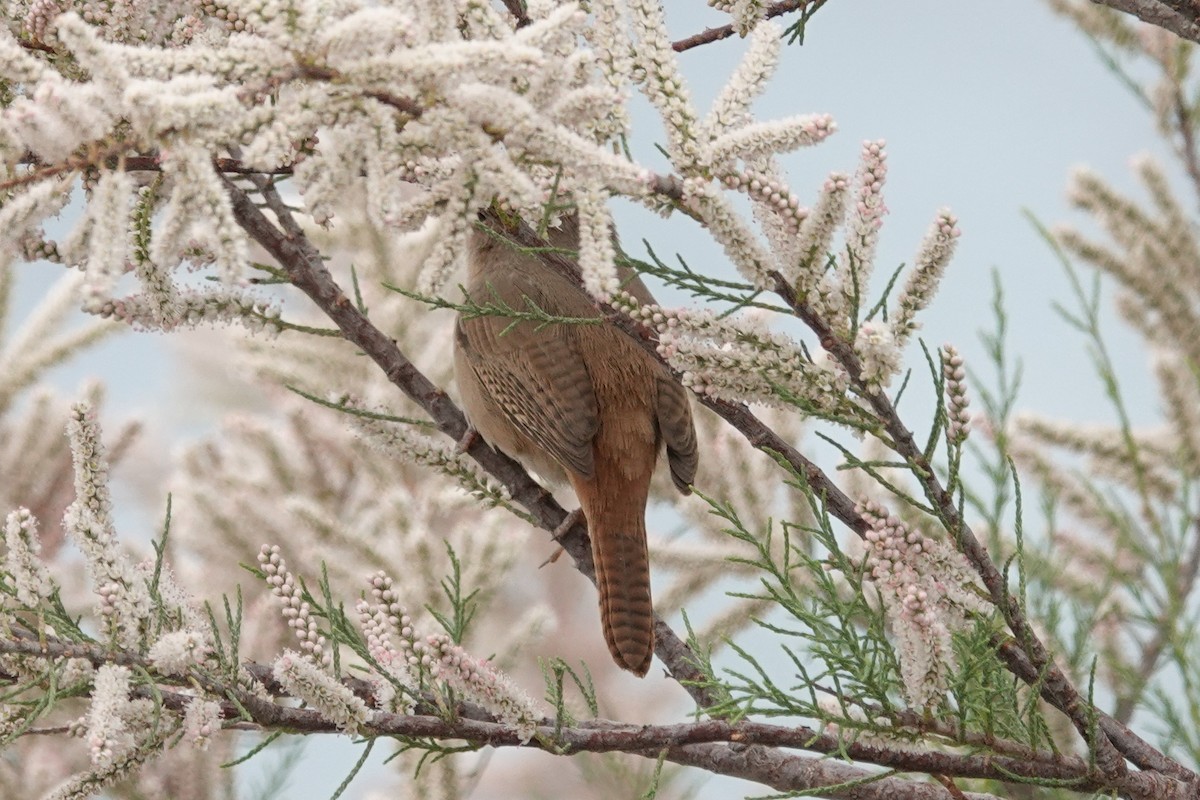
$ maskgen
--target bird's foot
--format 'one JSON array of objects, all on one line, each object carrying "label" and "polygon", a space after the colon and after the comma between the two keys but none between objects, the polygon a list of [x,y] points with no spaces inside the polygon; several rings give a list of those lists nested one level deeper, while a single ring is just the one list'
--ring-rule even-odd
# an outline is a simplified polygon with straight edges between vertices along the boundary
[{"label": "bird's foot", "polygon": [[478,429],[468,423],[468,428],[456,445],[454,451],[455,455],[460,455],[468,451],[473,444],[481,437]]},{"label": "bird's foot", "polygon": [[[573,526],[584,518],[583,513],[581,508],[576,508],[568,514],[560,524],[556,527],[552,533],[552,537],[554,541],[559,542],[569,531]],[[539,569],[555,562],[560,558],[565,549],[563,546],[559,545],[555,550],[539,567]]]}]

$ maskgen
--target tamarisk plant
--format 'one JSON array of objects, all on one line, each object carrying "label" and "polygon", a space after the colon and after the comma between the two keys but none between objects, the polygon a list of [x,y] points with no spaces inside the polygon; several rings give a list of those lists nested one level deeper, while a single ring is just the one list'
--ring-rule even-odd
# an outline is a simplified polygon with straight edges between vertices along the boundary
[{"label": "tamarisk plant", "polygon": [[[1111,498],[1093,484],[1055,483],[1020,443],[1053,427],[1009,431],[1012,375],[983,397],[993,442],[978,442],[966,366],[956,348],[913,342],[961,235],[954,212],[937,210],[909,268],[875,274],[888,164],[884,141],[865,142],[855,173],[832,172],[804,203],[777,158],[830,137],[837,125],[826,113],[759,122],[749,108],[774,73],[785,34],[797,39],[824,2],[718,3],[731,24],[673,43],[657,1],[558,2],[258,0],[18,1],[5,5],[0,40],[0,286],[8,288],[12,262],[46,260],[81,276],[68,295],[101,323],[0,363],[24,363],[24,372],[0,374],[5,430],[14,430],[9,401],[47,364],[115,327],[171,332],[206,326],[271,408],[231,414],[212,438],[188,447],[171,470],[172,505],[150,558],[118,539],[106,449],[92,402],[65,412],[71,462],[10,496],[0,588],[0,742],[53,769],[25,777],[52,798],[170,793],[181,763],[214,773],[239,761],[234,736],[260,735],[251,757],[282,736],[346,735],[363,747],[333,795],[342,795],[382,739],[401,755],[411,796],[467,794],[469,755],[487,747],[552,754],[621,753],[644,770],[601,762],[621,796],[674,794],[679,765],[744,779],[789,796],[884,798],[1114,795],[1141,798],[1190,798],[1197,780],[1189,714],[1167,706],[1168,684],[1103,683],[1133,671],[1114,643],[1147,634],[1139,663],[1190,683],[1193,564],[1170,572],[1165,559],[1195,539],[1188,476],[1176,453],[1131,431],[1056,438],[1110,466],[1121,483]],[[480,213],[508,240],[582,283],[604,315],[664,362],[710,413],[698,422],[705,468],[677,518],[695,534],[652,543],[666,575],[654,637],[665,677],[690,707],[655,725],[607,710],[638,693],[586,669],[570,628],[511,576],[527,558],[507,527],[550,531],[585,577],[594,578],[584,526],[515,462],[474,438],[446,390],[450,319],[420,305],[568,325],[539,309],[478,306],[449,288]],[[1194,243],[1160,172],[1145,169],[1158,220],[1087,177],[1078,182],[1080,204],[1101,216],[1122,250],[1110,251],[1063,232],[1055,241],[1122,280],[1128,315],[1163,351],[1166,396],[1190,399],[1196,380],[1185,290],[1148,280],[1149,258],[1194,270]],[[1006,500],[1020,495],[1009,457],[1026,462],[1080,521],[1119,544],[1090,600],[1069,620],[1063,610],[1089,588],[1051,583],[1088,552],[1061,547],[1056,516],[1036,543]],[[611,199],[689,217],[723,248],[736,280],[630,256],[613,246]],[[706,114],[691,100],[677,54],[738,32],[746,53]],[[74,486],[62,510],[62,531],[82,554],[88,581],[75,581],[24,496],[67,474]],[[697,296],[699,308],[641,305],[621,290],[619,261]],[[240,561],[269,587],[195,600],[196,558],[234,570]],[[639,92],[662,120],[661,162],[636,161],[628,106]],[[909,383],[928,380],[937,398],[919,429],[896,406]],[[554,251],[543,234],[568,210],[580,219],[579,252]],[[805,426],[841,459],[842,478],[797,447]],[[1179,136],[1189,156],[1192,111],[1177,68]],[[532,700],[520,674],[540,658],[545,704]],[[1134,527],[1144,522],[1171,551],[1139,552]],[[1129,25],[1071,7],[1092,33]],[[84,741],[51,759],[42,743],[75,733]],[[973,446],[989,469],[976,485],[967,467]],[[1112,615],[1097,612],[1104,597],[1133,601]],[[1163,732],[1134,717],[1157,710]],[[1003,336],[989,340],[1003,366]]]}]

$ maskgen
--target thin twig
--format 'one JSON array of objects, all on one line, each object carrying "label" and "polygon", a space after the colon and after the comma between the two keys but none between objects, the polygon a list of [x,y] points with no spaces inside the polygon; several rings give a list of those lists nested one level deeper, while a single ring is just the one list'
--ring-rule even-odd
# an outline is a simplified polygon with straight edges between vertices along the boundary
[{"label": "thin twig", "polygon": [[[708,29],[700,33],[677,41],[672,44],[672,49],[676,52],[683,52],[690,49],[731,37],[736,33],[735,28],[729,24]],[[782,0],[767,7],[764,18],[773,18],[804,9],[809,16],[826,3],[828,0]],[[810,10],[805,8],[811,6]]]}]

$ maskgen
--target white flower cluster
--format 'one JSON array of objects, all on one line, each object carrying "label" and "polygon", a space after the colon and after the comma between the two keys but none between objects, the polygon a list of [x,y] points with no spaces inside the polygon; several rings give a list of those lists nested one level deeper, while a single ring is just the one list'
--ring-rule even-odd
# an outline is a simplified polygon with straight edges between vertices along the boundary
[{"label": "white flower cluster", "polygon": [[183,726],[185,739],[198,749],[203,750],[207,749],[210,744],[215,733],[221,730],[222,711],[219,702],[197,698],[189,703],[184,713]]},{"label": "white flower cluster", "polygon": [[93,765],[107,767],[133,744],[133,737],[128,728],[125,716],[130,703],[130,671],[128,667],[106,664],[96,671],[93,687],[91,704],[86,719],[86,737]]},{"label": "white flower cluster", "polygon": [[[886,154],[884,141],[869,141],[863,143],[860,166],[854,180],[850,207],[846,207],[848,185],[840,175],[831,176],[825,185],[824,193],[832,196],[822,197],[811,228],[801,230],[800,258],[808,273],[799,278],[797,289],[810,288],[802,296],[836,332],[847,332],[851,326],[851,313],[860,306],[869,286],[882,217],[887,211],[883,201],[882,190],[886,175]],[[844,247],[835,260],[824,260],[834,229],[842,224],[846,227]]]},{"label": "white flower cluster", "polygon": [[[391,578],[380,572],[371,578],[371,591],[374,602],[360,601],[358,610],[371,655],[388,674],[371,679],[379,705],[411,711],[411,698],[397,699],[388,677],[410,690],[419,685],[423,675],[475,702],[517,730],[523,742],[530,739],[543,715],[533,701],[505,675],[485,661],[472,656],[442,633],[421,636],[398,599]],[[399,637],[398,643],[392,640],[393,633]]]},{"label": "white flower cluster", "polygon": [[256,558],[266,576],[266,581],[272,588],[272,594],[278,598],[283,607],[283,614],[294,633],[305,656],[327,668],[333,663],[331,653],[327,650],[325,636],[320,633],[317,621],[313,615],[310,604],[303,600],[301,591],[294,576],[288,569],[279,547],[264,544]]},{"label": "white flower cluster", "polygon": [[500,720],[514,728],[522,742],[528,742],[535,733],[538,722],[544,717],[533,700],[508,677],[485,660],[476,658],[454,643],[443,633],[429,635],[416,646],[423,666],[428,669],[431,675],[496,715]]},{"label": "white flower cluster", "polygon": [[756,402],[771,406],[780,406],[782,395],[809,407],[826,411],[845,409],[846,374],[829,361],[817,363],[795,342],[785,335],[771,332],[748,315],[737,319],[724,318],[708,310],[668,309],[653,305],[639,306],[626,294],[620,301],[632,317],[657,330],[659,337],[658,351],[682,376],[683,384],[699,394],[740,402]]},{"label": "white flower cluster", "polygon": [[864,323],[859,327],[854,342],[854,351],[860,361],[862,378],[869,392],[877,393],[885,387],[890,378],[899,372],[901,365],[901,351],[895,340],[892,327],[886,323],[872,320]]},{"label": "white flower cluster", "polygon": [[5,571],[14,584],[18,601],[28,607],[36,607],[41,601],[50,597],[54,587],[46,567],[39,557],[41,545],[37,530],[37,520],[27,508],[18,508],[8,514],[5,529]]},{"label": "white flower cluster", "polygon": [[891,315],[892,325],[898,346],[902,346],[917,328],[916,315],[929,305],[938,287],[942,276],[952,257],[961,234],[956,216],[948,209],[943,209],[938,212],[916,256],[915,262]]},{"label": "white flower cluster", "polygon": [[[136,139],[157,154],[154,190],[103,168],[82,218],[62,251],[68,263],[87,264],[90,309],[157,331],[211,320],[271,329],[277,312],[235,287],[244,277],[249,247],[213,158],[229,156],[258,169],[294,168],[292,182],[316,222],[330,224],[345,198],[364,188],[369,221],[399,239],[438,231],[417,284],[427,293],[438,292],[458,265],[476,210],[493,202],[527,219],[540,219],[548,202],[574,203],[580,218],[580,262],[586,288],[603,301],[618,290],[607,198],[620,194],[662,209],[678,200],[705,225],[743,275],[760,288],[770,288],[779,273],[843,336],[855,335],[850,313],[871,277],[887,161],[882,142],[866,142],[848,210],[846,178],[832,175],[812,212],[803,207],[776,165],[774,156],[821,142],[837,129],[826,113],[755,122],[749,108],[778,66],[781,32],[756,0],[725,4],[749,43],[743,59],[703,119],[690,98],[657,0],[594,0],[585,15],[574,3],[532,5],[526,25],[478,0],[405,0],[385,6],[323,0],[211,2],[180,16],[172,31],[132,36],[146,0],[131,0],[117,33],[98,30],[106,15],[61,14],[48,24],[41,6],[29,27],[51,28],[81,73],[69,75],[0,32],[0,75],[28,90],[0,114],[0,150],[16,158],[28,151],[51,163],[88,146],[111,147],[112,131],[127,120]],[[16,196],[0,210],[0,239],[57,253],[57,246],[32,230],[64,201],[63,179],[30,171]],[[634,86],[657,108],[665,127],[667,152],[678,180],[665,183],[611,145],[627,128],[626,102]],[[945,259],[930,251],[915,272],[900,309],[895,341],[901,346]],[[185,262],[211,268],[226,288],[193,295],[176,288],[170,274]],[[134,271],[144,291],[121,300],[109,295],[117,277]],[[725,189],[746,192],[761,232],[739,213]],[[827,262],[832,232],[846,222],[846,251]],[[130,229],[139,225],[154,234],[139,244]],[[111,149],[119,171],[127,151]],[[158,49],[134,42],[166,42]]]},{"label": "white flower cluster", "polygon": [[830,175],[823,184],[817,203],[802,223],[790,254],[790,258],[786,259],[781,273],[786,280],[794,286],[799,297],[807,299],[828,266],[827,261],[835,233],[844,219],[846,200],[850,184],[847,175],[836,172]]},{"label": "white flower cluster", "polygon": [[364,701],[334,676],[314,662],[310,657],[288,649],[275,660],[272,674],[290,694],[303,700],[318,711],[325,718],[350,735],[355,735],[361,725],[368,723],[371,718],[371,712]]},{"label": "white flower cluster", "polygon": [[108,483],[108,464],[94,409],[89,402],[74,404],[68,430],[75,477],[75,499],[64,515],[63,528],[84,554],[89,574],[99,598],[98,611],[115,643],[125,648],[138,649],[149,629],[151,604],[147,575],[133,565],[118,543],[112,517],[112,509]]},{"label": "white flower cluster", "polygon": [[[530,740],[543,716],[535,703],[505,675],[484,660],[473,657],[442,633],[422,636],[400,602],[391,578],[381,571],[370,577],[371,600],[361,599],[356,607],[371,663],[366,677],[372,688],[372,701],[376,707],[391,712],[412,713],[420,688],[446,687],[479,704],[516,729],[523,742]],[[301,637],[305,654],[287,651],[275,660],[274,675],[291,693],[307,702],[342,729],[352,734],[371,718],[371,711],[364,702],[317,661],[321,653],[311,643],[312,630],[299,631],[306,616],[304,604],[297,606],[289,599],[295,596],[294,590],[285,599],[285,615]],[[295,583],[279,553],[279,547],[264,546],[259,558],[277,595]]]},{"label": "white flower cluster", "polygon": [[941,350],[941,354],[947,422],[946,435],[951,442],[959,444],[966,440],[970,429],[971,416],[968,409],[970,402],[967,391],[966,376],[963,359],[954,346],[946,343]]},{"label": "white flower cluster", "polygon": [[[7,656],[5,666],[25,680],[44,681],[49,674],[59,688],[76,692],[90,688],[91,700],[86,714],[70,726],[72,732],[87,741],[92,768],[61,785],[53,797],[85,797],[128,774],[161,748],[178,717],[149,696],[136,696],[133,671],[124,659],[146,664],[155,675],[183,677],[195,666],[208,666],[213,649],[213,636],[209,620],[179,585],[166,563],[149,559],[134,564],[116,540],[108,482],[108,462],[92,403],[84,400],[72,406],[68,435],[75,481],[75,498],[64,515],[63,527],[68,537],[80,547],[96,598],[101,629],[107,638],[100,643],[115,656],[95,669],[88,658],[57,656],[35,657]],[[46,602],[58,591],[41,556],[36,517],[26,508],[18,508],[6,516],[2,578],[18,604],[39,613],[22,616],[19,625],[53,641],[61,641],[61,635],[45,621]],[[218,723],[208,725],[209,734],[219,729]]]},{"label": "white flower cluster", "polygon": [[863,144],[861,164],[855,178],[854,202],[847,225],[846,245],[839,257],[839,287],[842,299],[838,307],[843,311],[833,319],[841,323],[845,315],[844,309],[854,307],[867,289],[873,269],[880,228],[887,209],[883,202],[882,189],[887,174],[885,141],[867,141]]},{"label": "white flower cluster", "polygon": [[203,664],[211,651],[211,645],[207,631],[184,630],[171,631],[159,638],[148,650],[147,656],[153,665],[165,675],[184,675],[191,667]]},{"label": "white flower cluster", "polygon": [[374,418],[355,416],[353,422],[371,446],[399,460],[418,464],[435,469],[454,479],[465,489],[473,494],[486,496],[494,501],[507,502],[510,498],[507,488],[498,484],[472,459],[457,451],[454,445],[417,432],[411,425],[393,424]]},{"label": "white flower cluster", "polygon": [[[624,130],[624,97],[632,70],[628,32],[606,45],[601,70],[581,40],[589,33],[587,16],[572,3],[531,7],[532,23],[521,27],[487,2],[414,0],[387,7],[318,0],[292,2],[171,3],[182,8],[167,32],[159,23],[166,11],[142,0],[130,0],[117,26],[107,5],[53,16],[53,4],[30,9],[28,25],[72,56],[53,65],[0,29],[0,77],[25,90],[0,112],[0,156],[15,164],[29,151],[48,164],[100,142],[121,163],[114,131],[129,122],[134,139],[157,153],[161,182],[152,203],[155,233],[144,257],[166,272],[193,258],[197,244],[220,279],[233,284],[242,278],[248,258],[247,237],[237,223],[226,186],[211,161],[227,155],[264,170],[295,164],[295,186],[324,219],[365,175],[371,220],[404,235],[435,217],[442,219],[446,246],[432,256],[424,283],[436,288],[456,261],[475,210],[495,199],[533,219],[553,188],[603,198],[608,192],[645,196],[650,173],[603,147],[604,140]],[[127,270],[129,210],[137,181],[102,178],[72,239],[98,288]],[[0,210],[5,250],[66,201],[71,185],[52,172],[23,174],[21,190]],[[607,249],[588,254],[593,262],[611,262],[611,246],[604,236],[584,240]],[[619,33],[618,16],[600,13],[613,33]],[[416,196],[405,188],[415,180],[426,190]],[[172,320],[158,313],[158,328]]]},{"label": "white flower cluster", "polygon": [[139,275],[146,277],[142,284],[145,291],[136,295],[102,301],[93,306],[92,310],[100,317],[121,320],[140,330],[168,331],[181,328],[238,323],[252,333],[263,332],[269,336],[277,335],[282,329],[279,320],[281,311],[278,305],[240,291],[221,288],[205,290],[179,290],[167,281],[156,280],[167,276],[160,270],[139,270]]},{"label": "white flower cluster", "polygon": [[968,612],[989,613],[978,580],[962,556],[945,541],[928,537],[912,529],[877,503],[868,500],[859,503],[856,510],[871,526],[865,536],[867,550],[865,558],[866,576],[877,589],[896,640],[896,652],[900,662],[905,698],[910,707],[923,710],[938,705],[957,664],[950,633],[968,626]]},{"label": "white flower cluster", "polygon": [[734,19],[733,26],[735,31],[741,36],[749,34],[764,17],[767,7],[764,0],[708,0],[708,6],[729,13]]},{"label": "white flower cluster", "polygon": [[[411,619],[399,601],[390,577],[380,570],[370,579],[373,602],[362,599],[356,606],[369,653],[378,666],[368,678],[372,685],[376,705],[387,710],[411,713],[414,706],[413,694],[397,692],[396,684],[407,690],[415,690],[419,684],[415,671],[418,662],[413,653],[417,635]],[[393,641],[392,634],[400,636],[399,644]],[[384,674],[378,674],[377,670],[382,670]]]}]

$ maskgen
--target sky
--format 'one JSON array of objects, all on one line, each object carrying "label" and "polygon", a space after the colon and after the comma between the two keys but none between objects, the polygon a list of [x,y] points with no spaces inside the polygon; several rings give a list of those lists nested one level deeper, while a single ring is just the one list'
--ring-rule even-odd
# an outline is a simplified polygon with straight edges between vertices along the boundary
[{"label": "sky", "polygon": [[[977,332],[991,326],[992,270],[1001,276],[1011,323],[1011,352],[1024,363],[1025,380],[1021,406],[1050,416],[1100,422],[1112,420],[1080,337],[1052,309],[1055,302],[1071,304],[1070,288],[1056,259],[1022,213],[1027,209],[1047,224],[1084,221],[1066,202],[1065,189],[1071,169],[1087,164],[1121,190],[1135,190],[1129,164],[1136,153],[1159,153],[1173,176],[1179,169],[1167,159],[1148,115],[1100,63],[1087,40],[1036,0],[990,3],[959,0],[831,0],[809,24],[805,45],[787,47],[773,86],[755,107],[761,119],[827,111],[838,123],[838,132],[823,144],[785,158],[793,192],[808,206],[828,171],[854,172],[863,140],[887,140],[889,173],[884,195],[888,206],[876,266],[881,273],[911,260],[936,211],[946,205],[958,214],[963,237],[937,299],[924,317],[923,335],[932,346],[953,342],[971,363],[984,368]],[[74,392],[83,376],[98,376],[110,384],[109,406],[124,414],[153,413],[176,378],[168,342],[162,335],[125,335],[55,372],[53,381]],[[660,254],[677,250],[696,268],[727,269],[718,250],[686,220],[660,221],[626,204],[617,208],[618,226],[627,249],[637,253],[636,241],[648,236]],[[1134,420],[1153,421],[1156,411],[1141,340],[1118,324],[1111,324],[1109,342],[1128,390]],[[685,53],[681,59],[692,93],[703,111],[735,64],[745,45],[734,38]],[[340,746],[320,759],[305,759],[292,785],[312,788],[312,797],[329,797],[357,753]],[[673,36],[677,39],[725,21],[723,16],[694,0],[669,0],[667,10]],[[696,796],[702,800],[754,793],[759,787],[718,779],[705,784]],[[635,129],[661,137],[650,107],[640,105],[634,119]],[[373,782],[370,768],[344,797],[360,796]],[[26,300],[38,292],[40,280],[27,279],[20,288]],[[911,351],[909,363],[919,365],[919,351]]]},{"label": "sky", "polygon": [[[882,274],[911,261],[937,209],[948,206],[958,215],[963,237],[921,333],[931,347],[950,342],[988,375],[977,331],[991,327],[992,270],[1001,277],[1011,324],[1011,349],[1025,364],[1025,404],[1047,415],[1105,422],[1110,416],[1080,339],[1051,308],[1055,302],[1071,305],[1072,297],[1063,269],[1025,216],[1026,209],[1047,225],[1088,222],[1067,203],[1065,190],[1071,170],[1086,164],[1121,190],[1136,191],[1129,164],[1136,153],[1160,153],[1174,172],[1147,112],[1102,66],[1089,41],[1037,0],[994,3],[930,0],[900,3],[883,0],[832,1],[811,20],[804,46],[786,48],[775,82],[756,107],[760,119],[827,111],[838,123],[838,132],[827,141],[782,160],[801,203],[811,204],[822,179],[831,169],[853,174],[863,140],[886,139],[889,171],[884,193],[890,213],[884,220],[875,272]],[[740,42],[728,41],[684,53],[682,61],[701,109],[715,95],[742,51]],[[1135,378],[1146,375],[1141,340],[1114,324],[1111,343],[1118,362]],[[694,4],[680,0],[667,5],[673,35],[683,36],[719,22],[719,15],[692,12]],[[676,244],[694,266],[722,258],[704,238],[690,231]],[[1136,420],[1152,418],[1155,404],[1144,380],[1128,380]],[[920,364],[920,351],[911,351],[908,362]],[[626,243],[638,234],[621,227]]]}]

